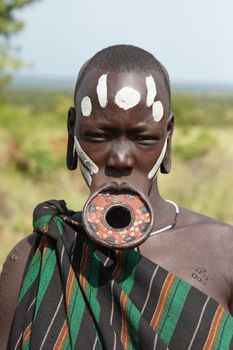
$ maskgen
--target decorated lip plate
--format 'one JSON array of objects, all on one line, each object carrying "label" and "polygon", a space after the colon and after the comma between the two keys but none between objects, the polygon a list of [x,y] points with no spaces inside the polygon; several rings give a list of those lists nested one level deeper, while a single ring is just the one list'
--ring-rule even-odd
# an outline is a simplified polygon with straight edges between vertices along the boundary
[{"label": "decorated lip plate", "polygon": [[152,222],[152,211],[148,202],[137,193],[129,192],[121,192],[107,191],[105,192],[97,193],[97,195],[90,198],[86,203],[83,214],[83,220],[84,228],[89,237],[97,243],[110,248],[119,249],[126,249],[134,247],[142,243],[147,238],[150,233]]}]

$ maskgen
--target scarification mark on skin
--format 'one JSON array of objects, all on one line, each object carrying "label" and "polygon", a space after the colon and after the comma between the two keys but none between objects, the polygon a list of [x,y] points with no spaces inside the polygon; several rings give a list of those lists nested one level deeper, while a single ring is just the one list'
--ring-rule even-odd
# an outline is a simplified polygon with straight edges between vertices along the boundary
[{"label": "scarification mark on skin", "polygon": [[193,278],[203,285],[206,285],[208,280],[210,279],[209,276],[209,275],[206,268],[204,267],[198,267],[194,270],[196,271],[192,273],[192,278]]},{"label": "scarification mark on skin", "polygon": [[92,111],[92,106],[91,99],[87,96],[86,96],[82,99],[81,104],[81,109],[82,115],[86,117],[90,116],[90,115]]},{"label": "scarification mark on skin", "polygon": [[107,74],[102,74],[98,80],[97,89],[97,94],[100,106],[103,108],[105,108],[108,102],[107,93]]},{"label": "scarification mark on skin", "polygon": [[152,108],[152,114],[155,121],[158,122],[163,118],[164,113],[164,109],[162,104],[161,101],[157,101],[153,103]]},{"label": "scarification mark on skin", "polygon": [[151,107],[153,103],[157,93],[155,81],[151,74],[150,75],[146,77],[147,94],[147,101],[146,103],[147,107]]},{"label": "scarification mark on skin", "polygon": [[139,92],[136,90],[130,87],[124,87],[118,91],[115,97],[115,103],[121,108],[125,110],[127,110],[137,105],[140,101],[141,96]]}]

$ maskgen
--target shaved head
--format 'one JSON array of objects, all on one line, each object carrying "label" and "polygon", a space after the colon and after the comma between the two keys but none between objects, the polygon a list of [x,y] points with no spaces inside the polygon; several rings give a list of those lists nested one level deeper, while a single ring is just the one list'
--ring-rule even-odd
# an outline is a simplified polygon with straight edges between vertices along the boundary
[{"label": "shaved head", "polygon": [[77,80],[75,90],[74,98],[75,102],[78,89],[81,84],[87,73],[93,69],[100,69],[107,72],[108,71],[118,72],[122,73],[127,72],[154,72],[161,80],[164,86],[166,94],[168,105],[170,105],[170,86],[169,77],[167,72],[165,68],[153,55],[146,51],[140,48],[130,45],[115,45],[106,48],[100,51],[96,54],[84,64],[79,73]]}]

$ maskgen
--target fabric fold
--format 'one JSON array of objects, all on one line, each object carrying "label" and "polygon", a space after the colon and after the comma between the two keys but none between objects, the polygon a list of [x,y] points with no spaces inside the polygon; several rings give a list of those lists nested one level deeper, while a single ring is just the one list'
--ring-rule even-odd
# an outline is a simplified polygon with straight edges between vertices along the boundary
[{"label": "fabric fold", "polygon": [[7,350],[32,349],[48,350],[55,349],[65,350],[88,349],[120,349],[172,349],[176,350],[189,349],[233,349],[233,318],[217,302],[195,288],[133,250],[115,251],[97,245],[85,235],[79,215],[67,209],[64,201],[51,201],[40,204],[34,211],[34,229],[38,234],[38,239],[28,262],[20,292]]}]

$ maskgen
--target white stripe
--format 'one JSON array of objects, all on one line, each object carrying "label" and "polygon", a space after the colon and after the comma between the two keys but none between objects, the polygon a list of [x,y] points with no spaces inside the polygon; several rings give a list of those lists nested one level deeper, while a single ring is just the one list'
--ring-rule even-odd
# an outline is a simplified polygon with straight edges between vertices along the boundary
[{"label": "white stripe", "polygon": [[150,282],[147,296],[141,312],[141,316],[144,312],[149,298],[151,292],[152,286],[152,284],[158,270],[159,266],[157,266],[156,269],[155,269]]},{"label": "white stripe", "polygon": [[113,290],[114,280],[112,280],[111,285],[111,290],[112,302],[112,306],[110,320],[110,325],[112,326],[113,319],[114,307],[114,301]]},{"label": "white stripe", "polygon": [[61,256],[61,268],[62,266],[63,259],[64,253],[64,249],[65,249],[63,245]]},{"label": "white stripe", "polygon": [[27,311],[27,313],[28,313],[35,302],[36,300],[36,298],[34,298],[34,299],[30,305]]},{"label": "white stripe", "polygon": [[93,345],[93,346],[92,350],[94,350],[96,346],[97,342],[97,337],[96,335],[95,341]]},{"label": "white stripe", "polygon": [[116,348],[116,333],[114,329],[114,341],[113,350],[117,349]]},{"label": "white stripe", "polygon": [[16,350],[22,337],[23,333],[20,334],[22,335],[20,335],[16,344],[14,350]]},{"label": "white stripe", "polygon": [[106,266],[110,258],[108,256],[103,265]]},{"label": "white stripe", "polygon": [[54,315],[48,328],[44,338],[40,347],[40,350],[42,350],[43,347],[48,335],[54,321],[60,307],[63,299],[63,293],[62,295],[58,305]]},{"label": "white stripe", "polygon": [[156,347],[158,338],[158,334],[156,333],[153,347],[153,350],[156,350]]},{"label": "white stripe", "polygon": [[203,316],[204,312],[209,301],[210,297],[208,297],[203,307],[198,323],[192,338],[188,348],[187,350],[190,350],[194,341],[195,338],[200,326]]},{"label": "white stripe", "polygon": [[114,340],[113,349],[111,350],[116,350],[116,333],[113,327],[112,326],[113,319],[114,307],[114,301],[113,290],[114,280],[112,280],[111,284],[111,288],[112,302],[112,306],[110,320],[110,324],[113,330],[114,334]]}]

